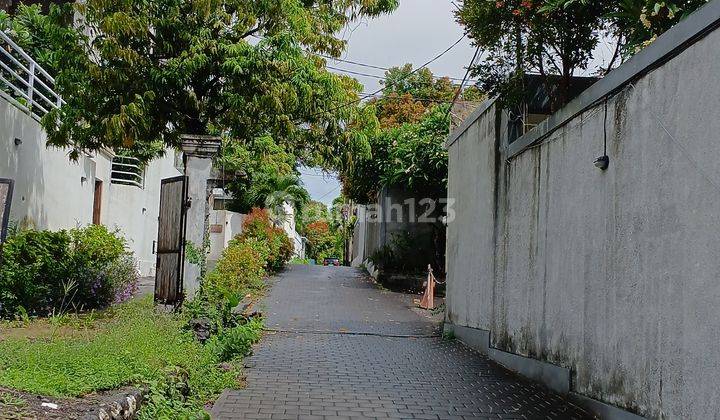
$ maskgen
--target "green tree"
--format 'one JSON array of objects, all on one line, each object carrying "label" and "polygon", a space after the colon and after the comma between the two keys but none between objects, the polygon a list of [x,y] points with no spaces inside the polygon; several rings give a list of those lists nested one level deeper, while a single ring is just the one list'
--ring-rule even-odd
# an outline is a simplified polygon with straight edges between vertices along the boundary
[{"label": "green tree", "polygon": [[343,191],[351,199],[361,204],[366,204],[373,201],[378,191],[385,185],[402,185],[419,195],[436,198],[442,197],[445,191],[447,182],[447,153],[443,146],[449,131],[449,120],[447,116],[448,103],[431,108],[418,123],[408,123],[382,130],[370,139],[372,150],[372,157],[365,159],[359,159],[352,168],[342,173]]},{"label": "green tree", "polygon": [[296,215],[296,230],[303,235],[306,235],[307,226],[312,223],[322,220],[327,221],[331,218],[328,208],[324,203],[315,200],[311,200],[304,205]]},{"label": "green tree", "polygon": [[309,244],[308,257],[314,259],[318,262],[322,262],[323,258],[333,257],[340,258],[340,256],[335,255],[336,249],[336,238],[331,231],[328,221],[320,220],[312,223],[307,226],[306,234]]},{"label": "green tree", "polygon": [[294,175],[277,177],[272,180],[271,184],[274,190],[265,196],[265,208],[269,209],[275,218],[284,217],[285,213],[283,208],[285,204],[291,205],[297,214],[300,210],[310,200],[310,196],[307,190],[302,186],[302,182],[298,176]]},{"label": "green tree", "polygon": [[228,209],[247,214],[253,207],[264,207],[268,197],[271,193],[278,191],[285,178],[298,178],[293,165],[297,164],[295,156],[287,151],[285,147],[276,143],[272,137],[265,135],[254,139],[246,143],[224,139],[221,153],[213,165],[220,171],[223,178],[228,180],[226,187],[232,194],[234,198]]},{"label": "green tree", "polygon": [[[385,87],[383,96],[372,101],[377,110],[376,114],[383,128],[394,127],[406,123],[414,123],[420,121],[428,110],[439,104],[451,102],[457,93],[458,86],[453,84],[448,77],[437,78],[427,67],[414,72],[411,63],[398,67],[394,67],[385,72],[385,79],[381,82]],[[460,99],[467,101],[479,100],[484,96],[477,87],[471,86],[462,91]]]},{"label": "green tree", "polygon": [[[374,16],[394,10],[398,0],[140,0],[88,0],[71,6],[53,7],[49,14],[43,14],[38,7],[20,7],[12,24],[18,34],[17,39],[56,74],[56,88],[66,101],[62,107],[49,113],[43,120],[50,145],[75,147],[76,151],[124,147],[148,159],[168,146],[178,146],[181,134],[226,134],[240,142],[270,133],[279,143],[289,145],[297,155],[309,158],[316,154],[332,156],[353,148],[343,129],[357,118],[354,108],[336,106],[357,98],[361,87],[355,80],[327,72],[324,61],[310,53],[317,52],[338,56],[346,43],[336,37],[337,32],[352,20]],[[66,24],[76,10],[82,18],[73,26]]]},{"label": "green tree", "polygon": [[604,27],[603,16],[608,12],[606,2],[588,1],[569,2],[563,7],[546,7],[549,3],[544,0],[465,0],[456,14],[457,19],[466,29],[473,41],[483,53],[483,60],[472,67],[472,75],[480,80],[483,90],[492,95],[497,95],[512,104],[519,104],[523,91],[524,75],[528,72],[540,73],[551,98],[551,107],[556,110],[568,102],[572,77],[575,71],[587,68],[593,50],[598,43]]},{"label": "green tree", "polygon": [[622,51],[625,56],[632,55],[683,19],[708,2],[708,0],[667,0],[663,1],[649,0],[628,0],[616,1],[606,0],[602,1],[592,0],[549,0],[545,6],[547,10],[553,10],[572,7],[574,3],[586,4],[590,2],[603,3],[606,11],[604,18],[618,39],[618,51]]},{"label": "green tree", "polygon": [[[449,121],[447,114],[449,103],[455,96],[459,87],[449,82],[447,78],[437,79],[427,68],[412,74],[412,66],[406,65],[402,67],[390,69],[387,73],[388,78],[384,83],[391,93],[375,100],[366,106],[365,112],[373,112],[380,121],[379,126],[363,125],[361,133],[365,136],[370,147],[370,154],[356,156],[352,163],[339,172],[344,195],[357,203],[364,204],[373,201],[378,191],[385,185],[402,185],[422,196],[437,198],[442,197],[446,189],[447,169],[447,153],[442,146],[449,132]],[[479,101],[484,97],[475,86],[462,90],[461,99]],[[429,97],[431,101],[421,101]]]}]

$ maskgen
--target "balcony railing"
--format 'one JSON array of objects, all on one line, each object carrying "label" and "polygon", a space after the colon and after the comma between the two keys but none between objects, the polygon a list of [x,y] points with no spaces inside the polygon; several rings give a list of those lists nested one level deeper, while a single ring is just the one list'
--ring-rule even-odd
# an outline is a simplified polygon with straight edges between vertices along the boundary
[{"label": "balcony railing", "polygon": [[64,102],[60,96],[54,91],[55,83],[54,78],[17,45],[6,33],[0,30],[0,96],[38,121],[52,109],[60,107]]}]

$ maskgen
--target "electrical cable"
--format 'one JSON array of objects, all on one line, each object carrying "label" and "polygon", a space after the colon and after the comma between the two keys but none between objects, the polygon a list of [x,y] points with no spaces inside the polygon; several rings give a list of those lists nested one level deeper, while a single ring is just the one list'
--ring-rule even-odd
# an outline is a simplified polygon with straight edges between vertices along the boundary
[{"label": "electrical cable", "polygon": [[604,104],[604,111],[603,132],[603,156],[607,156],[607,129],[608,107],[608,99],[610,99],[606,97]]},{"label": "electrical cable", "polygon": [[[376,66],[353,61],[336,58],[329,56],[311,52],[307,51],[306,52],[326,59],[349,64],[375,69],[386,71],[390,71],[391,68]],[[385,76],[378,75],[358,72],[351,70],[336,67],[332,66],[325,66],[327,68],[352,74],[356,74],[362,76],[375,78],[380,79],[385,79]],[[438,80],[444,79],[448,79],[452,81],[459,81],[463,79],[453,77],[445,76],[438,76],[432,75],[433,79]],[[477,83],[477,80],[469,80],[466,82]]]},{"label": "electrical cable", "polygon": [[465,82],[471,71],[473,65],[474,65],[477,58],[480,53],[480,46],[478,46],[471,60],[464,77],[446,113],[445,118],[446,120],[451,113],[452,108],[462,92]]},{"label": "electrical cable", "polygon": [[317,198],[316,201],[319,201],[341,188],[343,186],[340,184],[338,185],[329,191]]},{"label": "electrical cable", "polygon": [[[658,125],[665,133],[676,145],[698,173],[711,185],[719,191],[720,191],[720,186],[701,168],[699,164],[680,141],[675,138],[666,127],[657,113],[650,109],[649,110],[654,117]],[[635,87],[632,82],[628,85],[635,91]]]},{"label": "electrical cable", "polygon": [[[333,112],[343,108],[357,104],[370,97],[385,91],[388,87],[386,86],[374,92],[370,95],[361,96],[360,98],[335,107],[308,116],[295,123],[302,123],[309,118],[315,117],[323,114],[327,112]],[[465,39],[466,35],[464,35],[440,53],[422,65],[418,67],[400,79],[400,81],[404,80],[424,68],[431,64],[446,54],[456,46],[463,40]]]}]

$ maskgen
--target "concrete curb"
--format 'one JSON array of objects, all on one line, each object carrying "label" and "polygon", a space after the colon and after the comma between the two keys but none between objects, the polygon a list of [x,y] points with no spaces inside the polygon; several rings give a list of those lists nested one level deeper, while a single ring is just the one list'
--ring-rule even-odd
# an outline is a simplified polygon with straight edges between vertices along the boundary
[{"label": "concrete curb", "polygon": [[80,420],[126,420],[135,418],[147,393],[147,389],[136,389],[118,395],[113,400],[108,403],[102,404],[95,413],[85,415]]}]

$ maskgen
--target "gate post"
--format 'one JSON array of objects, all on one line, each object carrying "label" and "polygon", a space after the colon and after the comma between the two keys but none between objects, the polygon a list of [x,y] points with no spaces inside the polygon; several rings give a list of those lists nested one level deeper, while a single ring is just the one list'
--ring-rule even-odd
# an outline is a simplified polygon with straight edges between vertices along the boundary
[{"label": "gate post", "polygon": [[[198,135],[182,135],[181,140],[181,146],[184,153],[185,173],[188,179],[188,203],[185,238],[186,243],[191,243],[199,249],[204,249],[204,242],[207,234],[209,213],[209,197],[208,180],[211,174],[213,159],[217,154],[221,145],[221,138],[216,136]],[[199,282],[201,274],[200,269],[197,265],[191,264],[186,260],[184,264],[184,273],[183,288],[186,296],[191,299],[200,286]]]},{"label": "gate post", "polygon": [[11,203],[12,201],[14,180],[10,179],[0,178],[0,245],[4,242],[6,237],[9,220]]}]

